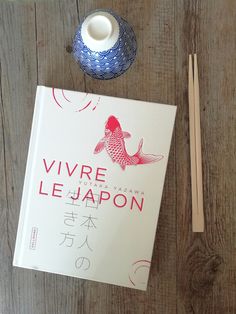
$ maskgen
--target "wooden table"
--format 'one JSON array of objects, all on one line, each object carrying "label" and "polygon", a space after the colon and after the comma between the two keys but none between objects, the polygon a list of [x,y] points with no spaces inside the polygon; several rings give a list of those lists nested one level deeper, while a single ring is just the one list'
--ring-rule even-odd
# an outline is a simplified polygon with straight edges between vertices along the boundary
[{"label": "wooden table", "polygon": [[[236,313],[236,175],[235,171],[236,141],[236,0],[188,0],[119,1],[99,0],[62,0],[58,1],[5,3],[0,3],[0,113],[1,117],[0,158],[1,197],[0,224],[0,314],[53,314],[96,313],[100,314],[131,313],[156,313],[160,314],[185,313],[215,314]],[[125,288],[51,274],[12,267],[12,263],[27,153],[35,94],[37,84],[82,91],[165,103],[176,104],[178,109],[155,244],[151,273],[147,293]],[[71,54],[71,43],[76,26],[85,13],[93,9],[109,7],[129,21],[136,32],[138,43],[138,54],[135,63],[125,75],[110,81],[96,81],[84,75],[74,61]],[[202,234],[193,234],[191,230],[191,200],[187,88],[187,67],[188,53],[198,52],[199,63],[202,133],[204,196],[206,231]]]}]

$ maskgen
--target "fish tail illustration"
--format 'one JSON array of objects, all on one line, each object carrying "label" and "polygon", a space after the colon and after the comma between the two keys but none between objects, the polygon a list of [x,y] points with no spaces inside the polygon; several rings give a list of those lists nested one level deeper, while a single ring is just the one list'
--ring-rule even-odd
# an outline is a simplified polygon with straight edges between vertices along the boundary
[{"label": "fish tail illustration", "polygon": [[137,153],[134,155],[133,156],[134,158],[135,156],[138,160],[137,164],[145,164],[155,162],[160,160],[163,159],[164,156],[162,155],[146,154],[145,155],[142,151],[143,141],[143,139],[141,139],[139,144]]}]

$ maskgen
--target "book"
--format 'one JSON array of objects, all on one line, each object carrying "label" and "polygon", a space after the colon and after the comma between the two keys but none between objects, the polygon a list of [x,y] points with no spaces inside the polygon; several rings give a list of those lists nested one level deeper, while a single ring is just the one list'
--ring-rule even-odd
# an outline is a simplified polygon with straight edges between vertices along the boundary
[{"label": "book", "polygon": [[13,263],[14,266],[65,275],[138,289],[146,290],[148,281],[157,224],[176,110],[176,106],[126,99],[38,86],[37,90],[21,206]]}]

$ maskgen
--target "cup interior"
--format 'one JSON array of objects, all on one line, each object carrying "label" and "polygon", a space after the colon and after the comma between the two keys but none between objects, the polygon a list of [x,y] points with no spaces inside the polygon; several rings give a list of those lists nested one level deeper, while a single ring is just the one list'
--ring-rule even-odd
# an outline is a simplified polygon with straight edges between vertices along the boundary
[{"label": "cup interior", "polygon": [[112,32],[112,25],[110,21],[106,16],[100,15],[95,15],[97,16],[93,16],[88,23],[87,28],[88,35],[94,40],[100,41],[108,39],[111,36]]}]

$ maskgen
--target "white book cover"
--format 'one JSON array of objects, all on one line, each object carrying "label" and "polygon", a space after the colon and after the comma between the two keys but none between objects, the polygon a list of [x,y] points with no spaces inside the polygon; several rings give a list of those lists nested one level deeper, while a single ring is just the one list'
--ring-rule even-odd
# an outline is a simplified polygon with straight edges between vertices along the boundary
[{"label": "white book cover", "polygon": [[157,224],[176,110],[175,106],[91,94],[38,86],[27,163],[13,265],[21,267],[113,284],[142,290],[146,290],[150,268]]}]

